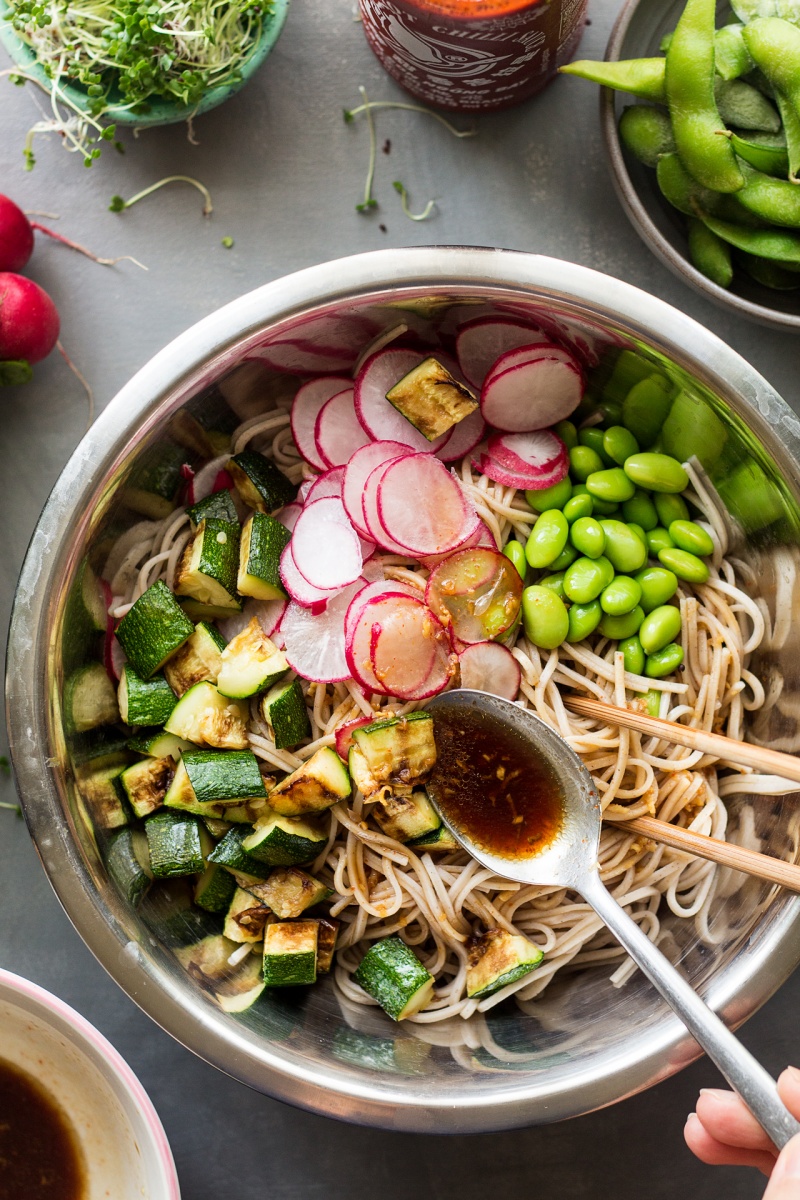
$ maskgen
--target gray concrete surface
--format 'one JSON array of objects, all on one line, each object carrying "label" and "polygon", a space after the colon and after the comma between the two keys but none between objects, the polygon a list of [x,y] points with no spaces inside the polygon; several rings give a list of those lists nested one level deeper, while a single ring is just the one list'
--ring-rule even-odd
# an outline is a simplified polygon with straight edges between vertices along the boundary
[{"label": "gray concrete surface", "polygon": [[[25,208],[59,214],[55,227],[101,254],[133,254],[150,268],[146,274],[129,263],[103,269],[40,237],[29,271],[52,295],[62,312],[64,347],[90,380],[101,409],[136,369],[176,334],[224,302],[267,280],[318,261],[378,247],[431,243],[496,245],[545,252],[608,272],[664,297],[724,337],[796,405],[797,339],[749,324],[713,307],[670,275],[633,234],[612,192],[599,142],[596,90],[582,81],[561,79],[536,101],[511,112],[481,119],[479,137],[458,142],[428,118],[397,112],[379,116],[379,139],[391,139],[391,154],[379,156],[376,190],[381,210],[367,217],[356,214],[368,154],[365,125],[343,123],[341,109],[357,104],[359,84],[375,99],[403,98],[369,53],[349,0],[294,0],[283,36],[261,72],[243,92],[196,124],[197,145],[191,145],[182,126],[126,135],[124,157],[109,149],[89,172],[53,138],[38,140],[36,170],[24,173],[22,151],[26,130],[40,116],[41,98],[0,78],[0,188]],[[703,1060],[677,1077],[611,1109],[554,1127],[465,1139],[395,1135],[344,1126],[288,1108],[250,1091],[199,1061],[154,1026],[98,967],[56,903],[21,820],[0,810],[0,963],[55,991],[97,1025],[126,1057],[150,1092],[170,1137],[186,1200],[215,1200],[230,1192],[240,1200],[365,1200],[369,1197],[506,1198],[649,1200],[753,1200],[764,1188],[755,1172],[710,1169],[693,1161],[680,1133],[700,1087],[717,1083],[715,1070]],[[86,426],[86,405],[81,389],[55,354],[27,387],[0,391],[0,482],[5,550],[0,559],[0,624],[4,636],[17,574],[28,540],[48,491]],[[799,1057],[797,1027],[800,982],[795,976],[746,1027],[742,1038],[772,1071]],[[177,185],[119,216],[106,208],[113,193],[127,196],[171,173],[196,175],[212,190],[215,212],[204,221],[197,192]],[[618,0],[593,0],[581,53],[601,58]],[[437,215],[422,225],[406,220],[390,184],[396,178],[407,184],[415,210],[436,196]],[[2,800],[13,800],[12,783],[0,777]],[[221,247],[224,235],[236,239],[232,250]]]}]

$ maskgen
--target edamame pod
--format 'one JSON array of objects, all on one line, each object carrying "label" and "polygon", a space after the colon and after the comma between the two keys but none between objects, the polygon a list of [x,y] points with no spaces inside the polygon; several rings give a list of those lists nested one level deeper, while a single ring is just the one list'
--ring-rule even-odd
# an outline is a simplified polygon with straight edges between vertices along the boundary
[{"label": "edamame pod", "polygon": [[641,675],[644,669],[645,661],[645,654],[639,638],[636,635],[620,640],[618,648],[623,654],[625,670],[633,674]]},{"label": "edamame pod", "polygon": [[705,583],[709,577],[709,570],[706,564],[694,554],[675,547],[662,549],[658,553],[658,560],[679,578],[691,583],[700,584]]},{"label": "edamame pod", "polygon": [[524,582],[527,571],[527,562],[524,548],[520,542],[512,539],[506,545],[503,550],[503,553],[509,560],[515,568]]},{"label": "edamame pod", "polygon": [[580,642],[591,635],[597,628],[603,616],[602,607],[597,599],[585,604],[574,603],[570,606],[568,614],[569,621],[568,636],[567,640],[572,643]]},{"label": "edamame pod", "polygon": [[[787,120],[787,107],[791,110],[793,117],[800,121],[800,30],[790,22],[777,17],[756,18],[746,24],[742,34],[748,53],[776,91],[781,114],[789,148],[791,179],[800,166],[796,159],[797,147],[793,145],[795,131],[791,118]],[[789,103],[785,106],[780,103],[780,96]]]},{"label": "edamame pod", "polygon": [[666,567],[645,567],[634,577],[641,588],[641,595],[640,604],[646,614],[663,605],[675,595],[678,585],[677,575]]},{"label": "edamame pod", "polygon": [[[744,182],[717,108],[714,95],[714,78],[715,0],[688,0],[676,27],[666,56],[665,79],[667,99],[677,149],[688,171],[704,186],[719,192],[737,192]],[[748,51],[755,57],[748,42]]]},{"label": "edamame pod", "polygon": [[572,482],[566,477],[558,483],[548,488],[537,491],[525,491],[526,501],[535,512],[543,513],[552,509],[562,509],[569,500],[572,494]]},{"label": "edamame pod", "polygon": [[715,213],[719,203],[719,194],[701,186],[687,171],[677,153],[670,153],[660,156],[656,168],[656,180],[662,195],[671,205],[687,216],[696,216],[698,211]]},{"label": "edamame pod", "polygon": [[800,272],[795,272],[784,269],[781,265],[775,262],[742,253],[741,258],[742,265],[746,272],[755,280],[764,286],[781,291],[792,291],[800,288]]},{"label": "edamame pod", "polygon": [[632,498],[622,504],[622,514],[625,522],[639,525],[646,533],[656,528],[659,523],[657,509],[650,495],[642,489],[637,489]]},{"label": "edamame pod", "polygon": [[621,467],[617,466],[612,468],[592,473],[586,479],[586,487],[592,496],[608,503],[621,503],[631,498],[635,492],[635,487],[632,481]]},{"label": "edamame pod", "polygon": [[622,143],[640,162],[651,168],[655,168],[662,154],[673,152],[675,147],[671,124],[668,116],[663,110],[647,105],[633,105],[623,109],[619,122],[619,133]]},{"label": "edamame pod", "polygon": [[525,546],[525,554],[527,561],[531,567],[538,569],[550,566],[563,550],[567,542],[569,527],[563,513],[556,508],[544,512],[537,520]]},{"label": "edamame pod", "polygon": [[679,461],[666,454],[643,452],[628,458],[624,465],[624,472],[636,485],[658,493],[680,493],[687,488],[689,481],[687,473]]},{"label": "edamame pod", "polygon": [[746,209],[765,221],[782,226],[800,227],[800,188],[786,179],[776,179],[745,164],[743,170],[745,177],[745,185],[737,195],[738,200]]},{"label": "edamame pod", "polygon": [[688,506],[680,494],[656,493],[653,498],[656,511],[660,525],[667,530],[673,521],[678,520],[688,521],[690,517]]},{"label": "edamame pod", "polygon": [[606,538],[605,549],[605,556],[619,573],[628,574],[639,570],[647,560],[647,547],[627,525],[620,521],[607,519],[600,522]]},{"label": "edamame pod", "polygon": [[674,520],[669,527],[669,532],[675,546],[680,549],[699,556],[707,556],[714,553],[714,543],[708,532],[695,522],[683,520]]},{"label": "edamame pod", "polygon": [[[720,457],[727,440],[727,431],[722,421],[706,401],[689,391],[681,390],[676,396],[669,413],[662,427],[662,450],[682,463],[695,455],[707,470],[711,469]],[[675,497],[684,509],[684,516],[688,518],[688,509],[681,497]],[[659,512],[660,523],[668,526],[670,521]],[[658,512],[658,503],[656,498],[656,508]]]},{"label": "edamame pod", "polygon": [[767,98],[756,88],[741,79],[726,81],[718,78],[715,82],[715,98],[720,117],[725,125],[747,130],[776,133],[780,130],[781,124],[779,114]]},{"label": "edamame pod", "polygon": [[700,219],[690,218],[688,225],[688,249],[691,263],[702,274],[719,287],[728,288],[732,282],[734,273],[732,255],[729,245],[715,234]]},{"label": "edamame pod", "polygon": [[703,215],[703,220],[707,227],[718,236],[736,248],[750,254],[780,263],[800,266],[800,235],[785,230],[749,228],[738,224]]},{"label": "edamame pod", "polygon": [[676,643],[671,643],[662,649],[646,658],[644,675],[651,678],[662,678],[674,672],[683,664],[684,654],[682,647]]},{"label": "edamame pod", "polygon": [[566,519],[571,526],[578,520],[582,518],[591,517],[594,509],[593,503],[593,499],[588,492],[584,492],[578,495],[573,495],[564,507],[563,511]]},{"label": "edamame pod", "polygon": [[621,616],[604,614],[598,628],[602,635],[613,640],[621,641],[633,636],[637,633],[644,618],[644,611],[638,606],[628,613]]},{"label": "edamame pod", "polygon": [[641,587],[635,579],[620,574],[604,589],[600,596],[600,603],[604,613],[614,616],[622,616],[634,610],[637,606],[641,598]]},{"label": "edamame pod", "polygon": [[577,559],[566,570],[563,584],[565,593],[570,600],[579,604],[587,604],[596,599],[613,578],[615,570],[608,559],[603,557],[594,560],[583,557]]},{"label": "edamame pod", "polygon": [[659,103],[664,103],[666,99],[665,84],[665,60],[661,57],[655,57],[616,61],[604,62],[585,60],[574,61],[559,68],[560,72],[580,77],[601,85]]},{"label": "edamame pod", "polygon": [[605,545],[605,534],[600,523],[594,517],[585,517],[577,520],[571,527],[570,538],[575,549],[581,554],[591,559],[599,558],[603,553]]},{"label": "edamame pod", "polygon": [[670,605],[663,605],[654,609],[646,615],[640,626],[638,636],[646,655],[652,655],[663,649],[669,643],[675,640],[681,628],[681,618],[680,611],[677,607]]},{"label": "edamame pod", "polygon": [[786,179],[789,173],[789,157],[785,137],[781,134],[771,135],[752,133],[747,136],[731,132],[731,143],[738,156],[759,171],[767,174]]},{"label": "edamame pod", "polygon": [[754,65],[747,50],[742,34],[743,24],[728,24],[716,30],[714,44],[714,57],[716,73],[724,80],[732,80],[748,73]]},{"label": "edamame pod", "polygon": [[522,594],[522,618],[525,635],[532,644],[542,649],[555,649],[566,639],[569,628],[569,621],[567,609],[557,593],[550,588],[535,585],[525,588]]}]

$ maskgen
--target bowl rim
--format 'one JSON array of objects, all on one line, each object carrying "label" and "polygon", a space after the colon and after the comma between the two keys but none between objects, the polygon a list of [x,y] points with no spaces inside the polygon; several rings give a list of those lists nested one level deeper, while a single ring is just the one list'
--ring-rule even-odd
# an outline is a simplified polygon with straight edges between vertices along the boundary
[{"label": "bowl rim", "polygon": [[[522,296],[557,306],[562,296],[576,319],[612,319],[633,338],[639,336],[723,394],[738,395],[756,435],[770,444],[770,451],[792,487],[791,464],[800,461],[800,420],[762,377],[730,347],[694,319],[636,287],[586,267],[524,252],[470,247],[424,247],[366,253],[307,268],[256,289],[204,318],[155,355],[117,394],[76,449],[56,483],[33,534],[18,585],[10,627],[6,683],[9,741],[25,817],[51,884],[84,941],[116,982],[166,1031],[205,1060],[250,1086],[314,1112],[362,1124],[418,1132],[480,1132],[558,1120],[585,1110],[576,1099],[591,1084],[594,1108],[613,1103],[673,1073],[702,1053],[677,1018],[666,1010],[664,1019],[612,1055],[600,1080],[583,1069],[556,1088],[539,1074],[505,1083],[491,1095],[456,1086],[433,1097],[420,1088],[401,1093],[380,1078],[354,1078],[332,1059],[323,1066],[290,1060],[284,1047],[250,1041],[232,1019],[220,1023],[209,1004],[186,1005],[186,991],[137,940],[131,912],[118,895],[101,896],[96,879],[64,822],[56,777],[48,763],[47,626],[71,541],[79,543],[105,479],[123,457],[135,427],[139,439],[181,404],[192,388],[208,381],[234,347],[240,354],[274,323],[365,298],[463,295],[490,300]],[[794,897],[770,923],[769,937],[751,938],[723,972],[702,989],[707,1002],[738,1026],[775,991],[800,961],[800,897]]]},{"label": "bowl rim", "polygon": [[[150,113],[135,114],[122,107],[111,106],[103,118],[108,122],[136,129],[176,123],[195,118],[218,106],[244,86],[270,53],[282,31],[288,12],[290,0],[272,0],[273,10],[265,19],[260,36],[242,67],[240,81],[229,84],[219,84],[207,90],[196,105],[190,106],[159,98],[153,100]],[[7,0],[0,0],[0,41],[14,64],[28,73],[34,83],[47,91],[48,78],[32,51],[3,17],[10,10]],[[71,105],[83,112],[88,108],[88,97],[82,89],[72,84],[62,84],[60,90]]]},{"label": "bowl rim", "polygon": [[113,1076],[141,1117],[169,1200],[180,1200],[180,1190],[174,1159],[163,1125],[149,1096],[131,1067],[108,1040],[84,1017],[59,997],[16,973],[0,968],[0,1000],[40,1017],[49,1027],[65,1035],[70,1042],[79,1046],[102,1073]]},{"label": "bowl rim", "polygon": [[[612,182],[618,198],[629,220],[642,240],[675,275],[718,305],[765,325],[785,331],[800,331],[800,314],[786,313],[744,298],[716,284],[700,272],[664,235],[654,222],[642,201],[628,171],[618,133],[614,89],[600,87],[600,123]],[[605,54],[605,61],[618,61],[634,14],[646,0],[626,0],[612,28]]]}]

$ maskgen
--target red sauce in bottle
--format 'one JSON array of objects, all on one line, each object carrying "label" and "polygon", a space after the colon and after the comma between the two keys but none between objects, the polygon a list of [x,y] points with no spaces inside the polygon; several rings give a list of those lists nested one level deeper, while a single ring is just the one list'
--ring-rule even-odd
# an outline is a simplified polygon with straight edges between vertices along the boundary
[{"label": "red sauce in bottle", "polygon": [[509,107],[541,91],[561,66],[573,56],[583,31],[587,0],[359,0],[366,38],[387,71],[409,92],[428,103],[456,111],[487,111]]}]

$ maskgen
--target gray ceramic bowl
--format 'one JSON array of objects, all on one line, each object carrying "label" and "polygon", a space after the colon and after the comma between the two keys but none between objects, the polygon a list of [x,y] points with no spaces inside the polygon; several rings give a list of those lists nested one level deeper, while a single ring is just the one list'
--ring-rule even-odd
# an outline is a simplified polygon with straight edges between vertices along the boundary
[{"label": "gray ceramic bowl", "polygon": [[[727,477],[756,471],[771,503],[750,509],[748,486],[735,490],[740,556],[750,560],[768,605],[792,603],[798,578],[800,422],[760,375],[712,333],[661,301],[609,276],[549,258],[495,250],[432,248],[381,251],[313,267],[247,294],[188,330],[144,367],[108,406],[71,458],[40,519],[19,582],[9,642],[7,700],[14,765],[27,821],[50,880],[79,933],[116,981],[154,1020],[197,1054],[255,1088],[329,1116],[391,1128],[432,1132],[483,1131],[566,1118],[613,1102],[675,1072],[700,1052],[641,975],[615,990],[605,969],[562,975],[527,1016],[512,1005],[495,1008],[484,1022],[396,1026],[379,1011],[342,1005],[329,980],[298,995],[272,992],[241,1017],[225,1013],[182,969],[170,948],[199,936],[195,921],[177,910],[163,887],[134,911],[114,885],[104,866],[105,839],[94,832],[73,782],[60,708],[64,676],[94,651],[71,616],[70,591],[84,557],[101,566],[113,537],[140,518],[125,505],[133,486],[139,504],[144,475],[158,454],[192,430],[181,409],[212,422],[226,400],[243,416],[261,409],[288,373],[312,364],[316,370],[348,370],[370,336],[403,320],[424,337],[451,338],[459,322],[481,313],[520,313],[568,334],[597,372],[606,372],[626,349],[647,372],[661,371],[715,412],[727,431],[724,467],[710,475],[725,490]],[[668,949],[710,1004],[737,1026],[770,996],[800,960],[800,899],[742,876],[729,876],[711,910],[712,943],[701,942],[693,922],[664,918]],[[800,632],[782,620],[753,669],[771,680],[771,706],[750,729],[765,743],[800,746]],[[730,833],[781,857],[798,844],[798,808],[789,799],[737,797],[730,807]]]},{"label": "gray ceramic bowl", "polygon": [[[758,284],[739,269],[730,289],[721,288],[696,269],[689,260],[684,217],[665,201],[657,186],[655,172],[641,164],[622,148],[617,130],[619,115],[624,107],[637,102],[635,98],[603,88],[601,92],[601,125],[614,185],[621,203],[632,224],[645,243],[678,277],[717,304],[760,323],[783,329],[800,330],[800,291],[780,292]],[[664,34],[674,29],[685,5],[684,0],[629,0],[622,9],[612,31],[606,53],[608,60],[648,57],[659,54],[659,44]],[[718,5],[718,25],[733,18],[726,2]]]}]

